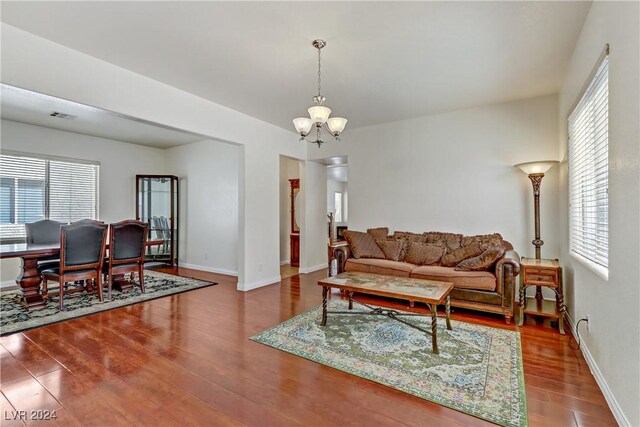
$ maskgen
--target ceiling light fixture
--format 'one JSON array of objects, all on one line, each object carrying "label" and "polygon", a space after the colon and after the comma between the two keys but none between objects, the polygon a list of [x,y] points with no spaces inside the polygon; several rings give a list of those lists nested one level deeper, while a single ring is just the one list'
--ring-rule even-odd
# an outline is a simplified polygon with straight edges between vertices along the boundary
[{"label": "ceiling light fixture", "polygon": [[[321,95],[321,49],[326,46],[326,41],[317,39],[311,43],[318,51],[318,94],[313,97],[314,106],[310,107],[308,111],[310,118],[302,117],[293,119],[294,126],[301,137],[300,141],[304,140],[317,144],[319,148],[324,142],[322,139],[321,130],[324,125],[336,140],[340,141],[339,135],[344,129],[347,122],[347,118],[338,117],[328,118],[332,110],[324,105],[326,98]],[[316,128],[316,140],[312,141],[306,138],[314,124]]]}]

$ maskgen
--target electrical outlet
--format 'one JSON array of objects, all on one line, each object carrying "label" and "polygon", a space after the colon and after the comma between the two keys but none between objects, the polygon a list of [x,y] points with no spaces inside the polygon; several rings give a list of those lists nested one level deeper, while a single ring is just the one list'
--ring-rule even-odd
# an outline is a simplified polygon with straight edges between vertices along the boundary
[{"label": "electrical outlet", "polygon": [[208,253],[205,252],[203,256],[204,260],[208,260]]},{"label": "electrical outlet", "polygon": [[263,265],[261,264],[259,264],[258,267],[258,271],[261,272],[262,272]]},{"label": "electrical outlet", "polygon": [[585,317],[586,319],[586,326],[587,332],[590,332],[590,321],[588,313]]}]

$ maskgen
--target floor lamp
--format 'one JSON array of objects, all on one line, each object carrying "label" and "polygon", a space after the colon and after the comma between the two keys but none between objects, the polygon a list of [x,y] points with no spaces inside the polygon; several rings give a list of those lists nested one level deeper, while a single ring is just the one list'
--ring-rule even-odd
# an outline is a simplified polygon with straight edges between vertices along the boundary
[{"label": "floor lamp", "polygon": [[540,186],[545,173],[552,167],[558,163],[558,161],[537,161],[518,164],[514,165],[527,174],[533,186],[534,204],[535,237],[532,243],[535,247],[535,258],[540,261],[541,258],[541,246],[545,243],[541,240],[540,233]]}]

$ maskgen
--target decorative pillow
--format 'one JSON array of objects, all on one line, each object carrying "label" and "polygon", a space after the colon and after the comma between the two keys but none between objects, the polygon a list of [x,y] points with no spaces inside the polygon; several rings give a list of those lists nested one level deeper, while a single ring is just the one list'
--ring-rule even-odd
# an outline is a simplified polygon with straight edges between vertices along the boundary
[{"label": "decorative pillow", "polygon": [[462,241],[461,242],[462,246],[467,246],[473,243],[478,242],[483,250],[500,246],[503,246],[503,240],[502,236],[498,233],[494,233],[494,234],[467,236],[462,237]]},{"label": "decorative pillow", "polygon": [[436,245],[432,245],[424,243],[409,242],[404,261],[410,263],[418,265],[431,265],[438,264],[443,255],[445,250],[443,247]]},{"label": "decorative pillow", "polygon": [[433,244],[437,244],[443,246],[447,249],[447,253],[450,253],[457,249],[461,248],[462,234],[451,233],[443,232],[428,232],[423,234],[426,238],[426,243]]},{"label": "decorative pillow", "polygon": [[483,252],[480,246],[480,243],[476,242],[467,246],[464,246],[444,255],[441,260],[441,265],[447,267],[454,267],[462,261],[482,254]]},{"label": "decorative pillow", "polygon": [[355,258],[371,258],[384,259],[386,254],[379,248],[371,234],[357,231],[345,230],[344,235]]},{"label": "decorative pillow", "polygon": [[410,232],[395,231],[392,237],[394,239],[399,240],[403,240],[409,242],[427,243],[426,242],[426,238],[423,234],[419,234]]},{"label": "decorative pillow", "polygon": [[496,262],[499,259],[505,254],[505,247],[500,246],[487,249],[478,256],[461,261],[454,269],[458,271],[488,271]]},{"label": "decorative pillow", "polygon": [[387,260],[400,261],[404,259],[404,252],[405,242],[398,240],[376,240],[377,244],[383,252]]},{"label": "decorative pillow", "polygon": [[388,227],[380,227],[376,228],[371,228],[367,229],[367,233],[371,234],[375,240],[386,240],[388,236],[389,231]]}]

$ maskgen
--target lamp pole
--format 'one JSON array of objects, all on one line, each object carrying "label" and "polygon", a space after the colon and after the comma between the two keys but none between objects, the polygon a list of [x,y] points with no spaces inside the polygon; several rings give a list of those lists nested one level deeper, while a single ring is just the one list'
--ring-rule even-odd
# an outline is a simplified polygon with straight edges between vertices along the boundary
[{"label": "lamp pole", "polygon": [[532,183],[533,188],[534,202],[534,210],[535,232],[535,237],[532,243],[535,247],[535,257],[537,260],[541,260],[541,246],[545,243],[541,240],[540,231],[540,188],[542,180],[544,173],[532,173],[528,175],[528,176]]}]

